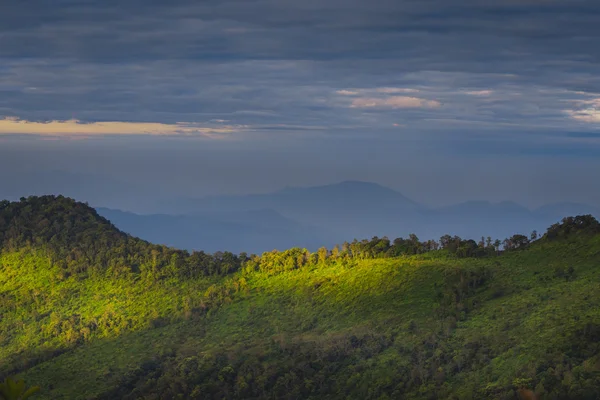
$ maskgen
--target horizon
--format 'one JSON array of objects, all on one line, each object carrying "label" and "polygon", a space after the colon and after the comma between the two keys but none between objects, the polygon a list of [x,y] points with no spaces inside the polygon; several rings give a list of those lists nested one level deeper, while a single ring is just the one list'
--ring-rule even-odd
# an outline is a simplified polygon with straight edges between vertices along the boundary
[{"label": "horizon", "polygon": [[[373,181],[359,180],[343,180],[313,185],[289,186],[281,187],[271,190],[243,193],[217,193],[198,196],[164,198],[163,201],[198,201],[216,198],[242,198],[248,196],[266,196],[280,194],[294,190],[306,190],[333,187],[342,187],[350,184],[365,185],[389,190],[399,195],[421,207],[434,210],[441,209],[470,204],[474,205],[483,204],[495,206],[505,204],[515,205],[530,211],[534,211],[548,206],[563,205],[585,206],[600,207],[600,204],[571,201],[554,201],[531,206],[518,201],[510,199],[498,200],[490,200],[482,198],[469,199],[457,202],[438,204],[431,204],[415,200],[410,196],[397,189]],[[30,196],[61,195],[72,199],[76,201],[87,203],[94,208],[98,209],[100,208],[118,211],[122,211],[142,215],[154,214],[177,215],[172,213],[156,211],[157,212],[148,212],[138,211],[124,207],[106,205],[89,199],[58,192],[50,192],[46,193],[40,192],[25,193],[20,195],[16,194],[5,196],[0,190],[0,200],[17,201],[22,198],[26,198]]]},{"label": "horizon", "polygon": [[400,238],[415,235],[420,239],[436,240],[448,234],[477,241],[483,237],[508,238],[516,234],[530,235],[532,231],[543,232],[568,217],[591,215],[600,219],[600,207],[575,203],[552,203],[534,209],[512,202],[470,201],[443,207],[431,207],[411,200],[397,191],[372,182],[345,181],[323,186],[283,189],[267,194],[232,196],[211,196],[195,199],[172,199],[155,210],[131,210],[94,204],[72,196],[64,195],[74,201],[84,202],[110,221],[120,230],[149,242],[192,251],[231,251],[235,253],[261,254],[275,249],[281,251],[291,248],[304,248],[314,251],[322,247],[331,248],[340,243],[377,237]]}]

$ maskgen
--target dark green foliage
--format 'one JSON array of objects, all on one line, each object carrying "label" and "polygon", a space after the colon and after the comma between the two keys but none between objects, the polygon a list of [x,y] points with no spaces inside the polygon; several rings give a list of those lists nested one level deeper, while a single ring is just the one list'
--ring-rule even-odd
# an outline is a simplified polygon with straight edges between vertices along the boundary
[{"label": "dark green foliage", "polygon": [[576,276],[574,268],[570,266],[566,268],[561,266],[559,266],[554,269],[554,277],[560,279],[564,279],[567,281],[574,280]]},{"label": "dark green foliage", "polygon": [[589,234],[591,235],[600,233],[600,223],[591,215],[581,215],[574,217],[565,217],[562,221],[549,227],[544,237],[549,240],[554,240],[576,234]]},{"label": "dark green foliage", "polygon": [[520,234],[516,234],[509,238],[504,241],[504,250],[508,251],[515,250],[522,250],[527,248],[530,244],[530,240],[527,236]]},{"label": "dark green foliage", "polygon": [[499,242],[486,237],[477,242],[447,235],[439,243],[414,237],[392,240],[377,237],[311,253],[303,248],[269,252],[259,256],[196,252],[192,254],[144,242],[122,233],[88,207],[61,197],[41,197],[0,206],[0,377],[16,374],[44,388],[38,396],[45,399],[407,399],[515,399],[529,395],[547,399],[597,399],[600,393],[600,235],[593,236],[594,223],[574,218],[552,229],[560,234],[534,241],[520,234],[510,238],[511,245],[501,251]]},{"label": "dark green foliage", "polygon": [[29,247],[45,250],[53,263],[61,267],[66,275],[77,274],[109,273],[113,275],[131,272],[149,276],[153,279],[162,279],[177,276],[193,277],[203,275],[226,275],[239,269],[243,260],[229,252],[221,252],[210,255],[203,252],[191,253],[152,244],[130,236],[118,230],[107,220],[97,214],[95,210],[84,204],[62,196],[33,196],[17,202],[0,201],[0,249],[13,250]]},{"label": "dark green foliage", "polygon": [[499,249],[492,244],[491,237],[486,241],[482,239],[480,243],[478,243],[471,239],[465,240],[457,236],[444,235],[444,236],[440,238],[440,247],[447,252],[460,258],[480,257],[496,255]]}]

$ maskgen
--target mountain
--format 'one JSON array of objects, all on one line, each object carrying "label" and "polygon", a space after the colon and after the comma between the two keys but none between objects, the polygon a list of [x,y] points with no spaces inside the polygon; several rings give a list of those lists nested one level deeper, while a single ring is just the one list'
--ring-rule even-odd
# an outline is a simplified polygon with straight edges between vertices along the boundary
[{"label": "mountain", "polygon": [[240,268],[239,258],[230,252],[213,256],[202,251],[193,253],[150,243],[121,231],[89,205],[60,196],[31,196],[19,202],[0,201],[0,249],[10,252],[21,249],[31,250],[35,254],[43,254],[44,260],[60,270],[60,276],[68,276],[80,273],[102,274],[109,271],[115,275],[146,272],[155,277],[179,271],[187,270],[191,275],[210,275]]},{"label": "mountain", "polygon": [[200,199],[192,199],[179,202],[171,206],[171,210],[186,214],[224,212],[260,209],[280,209],[293,211],[299,209],[305,212],[312,211],[322,213],[326,210],[333,211],[353,207],[363,207],[368,209],[375,198],[384,209],[407,208],[411,209],[418,208],[418,204],[393,190],[374,183],[355,181],[346,181],[336,184],[303,188],[287,188],[273,193],[235,196],[211,196]]},{"label": "mountain", "polygon": [[600,209],[582,204],[568,203],[547,205],[534,211],[513,202],[492,203],[485,201],[472,201],[441,208],[433,208],[422,205],[393,190],[374,183],[351,181],[336,184],[304,188],[288,188],[269,194],[234,196],[216,196],[179,202],[165,208],[173,213],[207,216],[211,217],[229,213],[240,213],[263,209],[270,209],[291,220],[308,225],[321,232],[322,245],[328,246],[342,241],[375,236],[407,237],[411,232],[422,238],[438,238],[450,232],[466,237],[477,239],[488,236],[503,239],[518,231],[528,235],[533,230],[540,230],[568,215],[592,214],[600,217]]},{"label": "mountain", "polygon": [[237,253],[256,253],[293,247],[304,247],[314,250],[329,243],[332,239],[326,237],[321,231],[285,218],[275,211],[267,209],[215,214],[206,216],[196,215],[187,216],[158,214],[144,215],[103,208],[99,208],[98,212],[126,232],[152,242],[190,250],[202,250],[211,252],[227,250]]},{"label": "mountain", "polygon": [[[123,231],[152,242],[189,250],[203,250],[211,252],[226,249],[233,252],[261,253],[275,249],[281,250],[292,247],[303,247],[314,250],[322,246],[331,247],[337,243],[376,236],[405,237],[412,233],[423,239],[436,239],[451,232],[462,237],[479,240],[482,236],[503,239],[517,232],[529,235],[532,230],[542,230],[567,215],[591,214],[600,217],[600,209],[585,204],[569,203],[551,204],[532,210],[512,202],[493,203],[485,201],[472,201],[441,208],[432,208],[419,204],[396,191],[374,183],[355,181],[346,181],[337,184],[300,188],[287,188],[273,193],[238,196],[215,196],[163,204],[161,214],[137,214],[109,208],[98,208],[99,213],[107,218]],[[100,178],[77,174],[67,175],[50,171],[46,177],[40,175],[35,179],[47,182],[48,187],[71,187],[66,182],[71,180],[83,189],[91,182],[98,182]],[[106,182],[106,189],[115,188],[114,183]],[[104,195],[109,205],[111,196]],[[118,193],[126,193],[118,187]]]},{"label": "mountain", "polygon": [[481,399],[545,398],[550,399],[594,399],[600,397],[600,273],[600,223],[592,217],[573,217],[551,227],[541,239],[499,252],[493,246],[470,251],[471,242],[451,240],[439,251],[413,240],[392,244],[380,239],[353,244],[339,252],[308,252],[297,248],[251,258],[225,253],[186,252],[149,243],[122,232],[89,206],[60,196],[45,196],[0,204],[0,379],[13,374],[29,386],[40,385],[39,399],[385,399]]},{"label": "mountain", "polygon": [[184,248],[212,250],[226,248],[238,251],[255,252],[293,247],[304,247],[314,250],[322,246],[331,246],[342,241],[378,235],[392,235],[400,230],[396,221],[402,220],[405,228],[412,219],[411,227],[417,226],[421,216],[421,206],[397,192],[379,185],[365,182],[347,181],[338,184],[305,188],[287,188],[274,193],[239,196],[214,196],[201,199],[181,201],[164,208],[171,214],[153,215],[134,215],[100,208],[100,212],[122,229],[148,240]]},{"label": "mountain", "polygon": [[[181,201],[166,207],[172,213],[210,216],[218,214],[249,211],[259,209],[272,209],[285,217],[317,228],[328,233],[329,241],[322,244],[329,245],[333,237],[336,241],[351,240],[355,238],[379,235],[394,235],[412,229],[418,225],[423,207],[394,190],[373,183],[354,181],[346,181],[336,184],[304,188],[288,188],[269,194],[234,196],[213,196],[200,199]],[[398,221],[402,221],[402,227],[398,226]]]}]

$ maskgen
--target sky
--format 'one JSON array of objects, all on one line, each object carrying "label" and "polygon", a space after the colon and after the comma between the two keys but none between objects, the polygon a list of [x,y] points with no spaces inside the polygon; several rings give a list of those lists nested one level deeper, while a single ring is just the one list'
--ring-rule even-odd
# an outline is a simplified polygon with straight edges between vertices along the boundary
[{"label": "sky", "polygon": [[101,205],[131,209],[162,199],[216,194],[268,192],[288,186],[310,186],[353,179],[381,183],[425,204],[442,205],[471,200],[516,201],[531,207],[558,201],[574,201],[600,205],[600,72],[600,3],[595,0],[218,0],[194,1],[138,0],[4,1],[0,7],[0,198],[61,191]]}]

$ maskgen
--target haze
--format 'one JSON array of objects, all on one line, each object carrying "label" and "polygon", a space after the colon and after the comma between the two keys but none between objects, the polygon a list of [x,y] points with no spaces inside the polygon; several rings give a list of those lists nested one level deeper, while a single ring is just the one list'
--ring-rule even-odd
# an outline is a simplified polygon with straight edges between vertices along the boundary
[{"label": "haze", "polygon": [[0,18],[0,197],[14,199],[30,194],[63,193],[97,206],[144,213],[167,212],[166,203],[209,195],[267,193],[290,187],[308,187],[354,180],[383,184],[426,206],[439,207],[472,200],[513,201],[530,208],[558,202],[577,202],[600,207],[600,186],[595,184],[600,167],[600,32],[596,25],[600,11],[596,1],[413,1],[261,1],[179,2],[115,1],[14,2],[4,6]]}]

